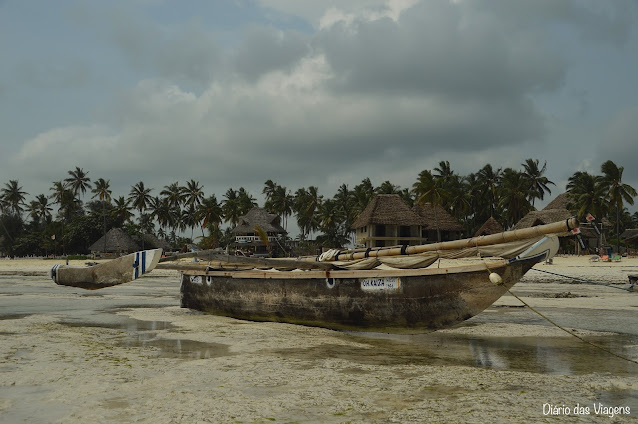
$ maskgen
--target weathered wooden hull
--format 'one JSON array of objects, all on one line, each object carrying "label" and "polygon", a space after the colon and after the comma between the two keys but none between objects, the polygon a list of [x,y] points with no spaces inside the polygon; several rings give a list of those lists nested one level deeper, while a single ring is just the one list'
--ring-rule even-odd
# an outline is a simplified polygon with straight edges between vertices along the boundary
[{"label": "weathered wooden hull", "polygon": [[83,267],[60,265],[55,265],[51,270],[50,275],[56,284],[77,287],[87,289],[98,289],[130,282],[153,270],[160,260],[162,253],[162,249],[152,249],[138,252],[117,258],[111,261],[91,266]]},{"label": "weathered wooden hull", "polygon": [[[181,306],[213,314],[255,321],[272,321],[323,327],[332,329],[402,333],[415,333],[449,327],[474,316],[490,306],[508,290],[537,262],[545,256],[525,260],[482,263],[457,267],[414,270],[320,271],[273,272],[265,271],[187,271],[182,274],[181,291]],[[497,273],[502,279],[501,285],[490,281],[490,273]]]}]

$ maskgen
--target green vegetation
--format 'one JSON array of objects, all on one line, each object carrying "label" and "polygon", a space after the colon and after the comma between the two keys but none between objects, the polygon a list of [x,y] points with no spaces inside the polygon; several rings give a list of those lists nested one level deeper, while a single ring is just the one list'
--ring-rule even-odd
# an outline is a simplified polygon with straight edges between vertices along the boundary
[{"label": "green vegetation", "polygon": [[[16,180],[11,180],[0,189],[0,252],[10,255],[86,254],[90,245],[113,227],[120,227],[132,235],[151,233],[177,247],[194,240],[203,248],[224,247],[232,241],[231,229],[238,224],[239,218],[257,204],[256,199],[242,187],[228,189],[219,201],[214,193],[207,197],[201,184],[193,179],[182,185],[177,181],[159,189],[158,195],[142,181],[135,183],[126,196],[113,196],[109,180],[99,178],[92,182],[84,170],[76,166],[65,179],[53,182],[49,194],[39,194],[27,204],[27,194]],[[462,177],[453,171],[448,161],[442,161],[432,170],[422,170],[410,188],[402,188],[386,180],[376,188],[368,177],[352,188],[343,183],[332,198],[324,198],[315,186],[297,188],[294,192],[269,179],[264,183],[265,209],[280,216],[284,228],[293,217],[300,230],[297,252],[313,252],[320,246],[335,247],[347,245],[352,237],[351,224],[376,194],[397,194],[409,205],[427,202],[441,205],[465,226],[467,234],[473,234],[491,215],[506,228],[511,227],[530,211],[535,209],[535,200],[543,200],[554,183],[544,176],[547,164],[540,165],[539,160],[527,159],[519,170],[495,168],[488,163],[476,172]],[[570,176],[567,188],[571,199],[573,212],[582,219],[590,212],[598,219],[607,218],[614,224],[609,238],[617,240],[624,229],[638,227],[638,213],[629,214],[624,205],[633,205],[636,189],[622,182],[623,168],[609,160],[601,165],[601,176],[579,171]],[[191,238],[178,237],[189,229]],[[92,197],[86,201],[87,191]]]}]

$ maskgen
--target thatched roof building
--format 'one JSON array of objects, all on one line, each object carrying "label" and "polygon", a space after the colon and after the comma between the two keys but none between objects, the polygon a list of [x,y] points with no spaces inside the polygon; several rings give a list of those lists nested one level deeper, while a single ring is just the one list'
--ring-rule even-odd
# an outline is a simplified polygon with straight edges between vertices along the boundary
[{"label": "thatched roof building", "polygon": [[[240,217],[238,224],[232,231],[235,237],[235,241],[231,244],[243,251],[247,248],[254,254],[261,254],[265,255],[271,253],[268,250],[277,249],[277,239],[287,234],[286,230],[280,225],[280,217],[274,214],[270,214],[263,208],[255,207],[249,211],[246,215]],[[268,245],[264,243],[259,235],[256,231],[257,226],[267,233]]]},{"label": "thatched roof building", "polygon": [[622,233],[620,237],[626,244],[638,247],[638,229],[627,229]]},{"label": "thatched roof building", "polygon": [[[441,241],[447,241],[460,239],[465,228],[450,214],[440,205],[433,206],[427,202],[422,204],[416,203],[412,210],[426,221],[422,231],[422,236],[429,242],[437,242],[440,232]],[[437,230],[437,223],[438,225],[438,233]]]},{"label": "thatched roof building", "polygon": [[[415,204],[412,210],[425,220],[425,226],[429,229],[436,230],[437,222],[438,220],[438,226],[440,230],[451,232],[461,232],[465,229],[459,222],[440,205],[436,205],[434,207],[428,202],[421,204]],[[436,214],[434,213],[436,208]]]},{"label": "thatched roof building", "polygon": [[270,214],[263,208],[255,207],[249,211],[246,215],[240,217],[238,224],[232,231],[233,234],[238,235],[254,234],[254,230],[257,225],[269,234],[286,234],[285,229],[280,224],[280,217],[274,214]]},{"label": "thatched roof building", "polygon": [[[166,240],[159,239],[158,237],[153,234],[143,234],[144,244],[144,249],[154,249],[161,248],[164,252],[171,251],[172,247]],[[141,240],[138,236],[135,240],[138,244],[141,244]]]},{"label": "thatched roof building", "polygon": [[427,224],[426,220],[417,214],[396,194],[377,194],[355,220],[351,227],[355,231],[356,237],[355,243],[360,246],[371,247],[382,247],[389,246],[422,244],[424,240],[421,233],[423,226]]},{"label": "thatched roof building", "polygon": [[[572,201],[568,192],[559,195],[549,203],[546,207],[539,211],[531,211],[516,224],[512,229],[521,229],[565,220],[575,215],[570,210],[572,206]],[[604,217],[599,224],[599,229],[603,233],[602,236],[598,233],[590,223],[582,222],[580,226],[581,237],[584,242],[587,249],[592,250],[595,248],[602,247],[605,243],[604,229],[610,225],[609,221]],[[575,251],[580,251],[578,244]]]},{"label": "thatched roof building", "polygon": [[397,194],[377,194],[370,202],[362,212],[358,215],[351,227],[355,229],[368,225],[401,225],[405,226],[416,225],[427,225],[426,221],[412,210]]},{"label": "thatched roof building", "polygon": [[565,209],[570,210],[573,202],[571,201],[569,192],[565,192],[559,195],[545,206],[543,210]]},{"label": "thatched roof building", "polygon": [[494,217],[489,217],[485,222],[476,232],[474,235],[474,237],[496,234],[500,233],[504,231],[503,227],[498,222]]},{"label": "thatched roof building", "polygon": [[140,250],[139,245],[125,232],[119,228],[113,228],[109,231],[92,245],[90,246],[89,250],[93,253],[128,253]]},{"label": "thatched roof building", "polygon": [[517,223],[514,225],[513,229],[521,229],[566,220],[574,215],[569,210],[570,204],[569,193],[566,192],[559,195],[554,199],[544,208],[540,210],[531,211],[526,215]]}]

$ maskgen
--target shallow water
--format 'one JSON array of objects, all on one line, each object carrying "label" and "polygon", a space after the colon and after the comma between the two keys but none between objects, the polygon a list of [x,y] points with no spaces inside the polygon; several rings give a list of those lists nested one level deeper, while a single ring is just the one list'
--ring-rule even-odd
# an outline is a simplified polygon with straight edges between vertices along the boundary
[{"label": "shallow water", "polygon": [[[374,345],[372,350],[351,350],[342,346],[321,346],[311,353],[319,358],[327,356],[346,357],[364,363],[388,363],[397,364],[408,363],[438,365],[461,365],[503,370],[512,370],[551,374],[574,375],[596,372],[608,372],[618,375],[637,374],[638,365],[622,360],[573,338],[517,337],[485,337],[437,332],[415,335],[401,335],[355,332],[342,332],[343,336]],[[188,358],[228,355],[228,347],[224,345],[209,345],[188,339],[187,334],[180,333],[178,338],[170,323],[162,321],[143,321],[130,318],[117,313],[127,309],[172,307],[179,304],[179,290],[177,279],[145,279],[126,285],[91,291],[57,285],[38,277],[28,277],[19,280],[12,276],[0,276],[0,319],[16,319],[39,314],[57,316],[60,323],[71,326],[102,327],[126,331],[124,344],[129,347],[140,346],[155,346],[162,355]],[[585,339],[621,355],[631,355],[626,348],[638,345],[638,318],[633,311],[616,311],[551,308],[552,318],[567,327],[620,333],[614,335],[598,337],[588,337]],[[540,317],[523,308],[493,308],[463,323],[460,327],[494,323],[509,323],[550,325]],[[310,353],[289,348],[278,353],[293,356],[304,356]]]},{"label": "shallow water", "polygon": [[[310,348],[278,348],[260,351],[265,354],[294,360],[302,368],[319,364],[326,358],[344,359],[353,364],[340,372],[358,374],[369,372],[356,365],[405,365],[466,366],[484,369],[521,371],[544,375],[583,375],[597,373],[619,376],[638,376],[638,365],[622,360],[571,337],[554,338],[513,335],[509,337],[479,336],[440,332],[416,335],[395,335],[355,332],[334,332],[335,340],[345,340],[359,343],[326,343]],[[2,319],[21,319],[35,315],[54,316],[57,322],[70,327],[89,327],[115,329],[123,333],[114,343],[128,348],[150,350],[157,357],[183,361],[233,356],[231,343],[214,343],[191,340],[188,333],[166,321],[137,320],[126,316],[126,310],[141,308],[160,309],[179,305],[179,291],[178,278],[144,278],[131,284],[94,291],[58,286],[46,279],[35,276],[18,279],[14,276],[0,276],[0,337],[12,337],[12,332],[2,332]],[[616,353],[636,358],[638,342],[638,318],[633,311],[584,310],[571,308],[551,308],[552,318],[569,328],[610,331],[618,334],[585,338]],[[33,387],[0,387],[0,397],[15,400],[15,406],[6,418],[15,419],[62,416],[63,410],[47,409],[36,401],[47,396],[45,388]],[[546,321],[525,308],[492,308],[460,326],[467,327],[505,323],[533,325],[549,325]],[[607,404],[628,406],[638,412],[638,392],[626,390],[599,391],[597,400]],[[444,396],[451,388],[432,386],[423,394],[434,398]],[[125,407],[126,399],[108,399],[103,407],[116,409]],[[13,353],[15,361],[31,356],[27,350]],[[13,372],[12,364],[1,364],[3,372]],[[254,387],[254,397],[260,389],[267,395],[271,389]],[[29,405],[39,405],[35,411]]]}]

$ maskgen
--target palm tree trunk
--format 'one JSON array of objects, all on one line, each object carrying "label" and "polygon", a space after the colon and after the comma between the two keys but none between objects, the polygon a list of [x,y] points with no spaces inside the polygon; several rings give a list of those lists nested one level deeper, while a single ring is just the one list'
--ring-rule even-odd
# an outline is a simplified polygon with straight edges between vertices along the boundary
[{"label": "palm tree trunk", "polygon": [[102,211],[103,213],[103,227],[104,243],[103,254],[106,255],[107,244],[106,237],[106,219],[105,204],[103,203]]},{"label": "palm tree trunk", "polygon": [[617,254],[620,254],[620,248],[619,243],[620,239],[619,228],[619,206],[617,203],[616,208],[616,227],[617,247]]}]

